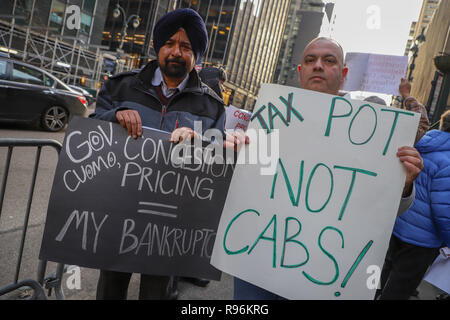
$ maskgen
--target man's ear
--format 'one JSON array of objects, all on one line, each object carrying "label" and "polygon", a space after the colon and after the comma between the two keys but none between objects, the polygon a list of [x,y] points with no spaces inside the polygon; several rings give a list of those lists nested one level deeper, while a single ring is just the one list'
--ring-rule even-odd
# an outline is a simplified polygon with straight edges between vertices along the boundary
[{"label": "man's ear", "polygon": [[347,68],[349,67],[344,67],[342,71],[343,77],[345,79],[347,77],[349,69]]}]

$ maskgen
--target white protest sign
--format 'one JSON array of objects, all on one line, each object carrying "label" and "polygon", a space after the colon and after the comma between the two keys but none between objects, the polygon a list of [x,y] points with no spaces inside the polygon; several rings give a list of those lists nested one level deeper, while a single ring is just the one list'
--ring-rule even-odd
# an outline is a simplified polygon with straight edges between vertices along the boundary
[{"label": "white protest sign", "polygon": [[440,250],[441,252],[430,267],[425,275],[423,279],[429,283],[439,288],[447,293],[450,293],[450,276],[449,278],[450,270],[450,249],[447,247],[445,247]]},{"label": "white protest sign", "polygon": [[248,131],[266,129],[274,134],[278,128],[279,140],[279,154],[278,165],[270,175],[261,175],[262,164],[248,165],[240,164],[248,151],[259,145],[255,138],[250,138],[251,143],[241,150],[221,219],[211,261],[216,268],[289,299],[373,299],[375,293],[367,272],[373,265],[382,267],[399,205],[406,172],[395,154],[400,146],[412,146],[421,115],[396,109],[290,87],[263,84]]},{"label": "white protest sign", "polygon": [[252,114],[250,111],[240,109],[231,105],[227,108],[226,112],[226,116],[225,129],[228,130],[234,130],[241,129],[244,131],[246,131],[250,122],[250,121]]},{"label": "white protest sign", "polygon": [[384,94],[395,95],[399,95],[398,88],[402,77],[405,77],[408,64],[408,56],[398,56],[350,52],[346,54],[346,65],[349,69],[346,81],[343,89],[346,91],[357,91],[374,92]]}]

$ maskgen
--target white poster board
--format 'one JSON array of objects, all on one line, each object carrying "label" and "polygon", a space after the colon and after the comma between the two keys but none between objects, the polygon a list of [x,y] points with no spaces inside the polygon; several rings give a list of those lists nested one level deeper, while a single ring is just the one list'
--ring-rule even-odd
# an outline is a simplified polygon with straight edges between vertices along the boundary
[{"label": "white poster board", "polygon": [[382,267],[398,209],[406,174],[396,155],[399,146],[412,146],[415,137],[420,115],[393,108],[380,106],[290,87],[263,84],[247,134],[251,135],[252,129],[273,128],[269,136],[278,132],[279,160],[271,173],[262,175],[263,164],[238,164],[248,155],[257,149],[260,142],[266,143],[267,130],[257,138],[250,136],[250,144],[241,150],[220,223],[211,262],[218,269],[289,299],[373,299],[377,283],[373,279],[378,277]]},{"label": "white poster board", "polygon": [[441,252],[430,267],[425,275],[423,280],[424,280],[435,286],[440,289],[450,294],[450,249],[447,247],[441,249]]},{"label": "white poster board", "polygon": [[225,129],[228,130],[235,130],[240,129],[244,131],[246,131],[250,122],[250,121],[252,114],[251,112],[246,110],[240,109],[234,106],[230,105],[226,110],[226,116]]},{"label": "white poster board", "polygon": [[399,95],[398,88],[401,82],[401,78],[405,76],[408,64],[408,56],[398,56],[374,54],[350,52],[346,54],[346,65],[349,69],[346,81],[343,89],[346,91],[358,91],[373,92],[382,94]]}]

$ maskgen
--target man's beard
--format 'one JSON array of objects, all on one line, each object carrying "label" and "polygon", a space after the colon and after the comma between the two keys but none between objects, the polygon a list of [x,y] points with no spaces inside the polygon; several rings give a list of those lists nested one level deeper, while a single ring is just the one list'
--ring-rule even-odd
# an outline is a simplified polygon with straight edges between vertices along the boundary
[{"label": "man's beard", "polygon": [[[160,65],[161,72],[168,77],[173,78],[180,78],[184,77],[188,73],[186,68],[186,64],[185,61],[176,59],[165,59],[165,63],[164,66]],[[175,63],[170,63],[172,62],[177,62]]]}]

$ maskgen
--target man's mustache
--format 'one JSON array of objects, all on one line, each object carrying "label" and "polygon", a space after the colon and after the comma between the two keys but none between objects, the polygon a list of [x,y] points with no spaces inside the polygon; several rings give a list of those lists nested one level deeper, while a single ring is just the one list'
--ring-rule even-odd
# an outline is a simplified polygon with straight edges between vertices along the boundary
[{"label": "man's mustache", "polygon": [[185,61],[176,59],[165,59],[166,67],[169,63],[173,62],[171,63],[176,63],[181,65],[184,66],[186,65]]}]

